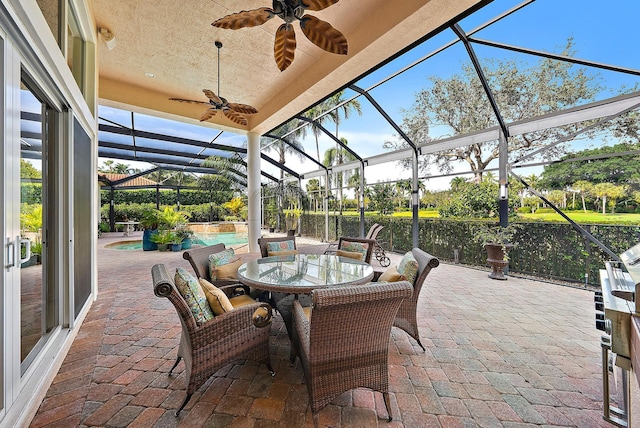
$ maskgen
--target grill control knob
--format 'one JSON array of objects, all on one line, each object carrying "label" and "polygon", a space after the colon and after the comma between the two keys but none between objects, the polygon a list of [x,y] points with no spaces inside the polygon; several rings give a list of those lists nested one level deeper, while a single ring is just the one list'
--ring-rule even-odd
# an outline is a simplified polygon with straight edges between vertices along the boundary
[{"label": "grill control knob", "polygon": [[594,294],[594,302],[603,302],[603,296],[601,295]]},{"label": "grill control knob", "polygon": [[595,321],[596,329],[597,329],[601,331],[606,331],[606,320],[597,320]]},{"label": "grill control knob", "polygon": [[595,302],[595,307],[596,311],[603,312],[604,310],[604,306],[603,302]]},{"label": "grill control knob", "polygon": [[599,312],[595,314],[596,320],[604,320],[605,318],[604,313],[600,312]]}]

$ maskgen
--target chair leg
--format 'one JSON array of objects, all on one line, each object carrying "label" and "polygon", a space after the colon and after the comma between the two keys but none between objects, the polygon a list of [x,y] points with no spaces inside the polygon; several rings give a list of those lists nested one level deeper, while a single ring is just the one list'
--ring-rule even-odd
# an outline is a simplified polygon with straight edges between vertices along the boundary
[{"label": "chair leg", "polygon": [[423,352],[426,352],[426,350],[424,346],[421,342],[419,338],[415,338],[416,341],[420,346],[423,350]]},{"label": "chair leg", "polygon": [[276,372],[273,369],[270,362],[268,362],[267,361],[266,366],[268,369],[272,377],[275,376]]},{"label": "chair leg", "polygon": [[178,416],[181,411],[186,405],[190,399],[192,395],[193,394],[187,394],[187,395],[185,398],[185,399],[181,405],[177,410],[175,415]]},{"label": "chair leg", "polygon": [[391,422],[392,420],[391,406],[390,401],[390,397],[388,392],[383,392],[383,397],[388,414],[388,422]]},{"label": "chair leg", "polygon": [[178,356],[174,364],[171,368],[168,373],[168,375],[171,375],[173,370],[176,368],[179,363],[181,359],[181,356]]}]

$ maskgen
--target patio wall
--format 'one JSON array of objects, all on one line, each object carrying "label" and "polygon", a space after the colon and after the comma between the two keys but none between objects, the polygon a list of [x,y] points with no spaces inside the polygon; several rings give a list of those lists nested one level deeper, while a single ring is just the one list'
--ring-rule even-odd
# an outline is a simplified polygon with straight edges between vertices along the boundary
[{"label": "patio wall", "polygon": [[[604,268],[604,261],[611,259],[607,254],[588,241],[568,224],[533,222],[524,224],[516,236],[517,246],[510,253],[510,271],[545,278],[599,286],[598,270]],[[439,219],[419,219],[419,247],[445,261],[454,262],[456,249],[459,263],[478,266],[486,266],[486,253],[481,244],[473,240],[471,229],[475,222]],[[366,216],[365,221],[365,231],[376,221],[385,227],[377,238],[386,250],[402,253],[412,248],[411,219]],[[640,226],[590,225],[581,225],[617,255],[640,241]],[[360,236],[359,218],[354,216],[339,216],[329,215],[329,237],[334,240],[338,236]],[[301,231],[302,235],[322,238],[324,230],[324,216],[306,214],[302,216]]]}]

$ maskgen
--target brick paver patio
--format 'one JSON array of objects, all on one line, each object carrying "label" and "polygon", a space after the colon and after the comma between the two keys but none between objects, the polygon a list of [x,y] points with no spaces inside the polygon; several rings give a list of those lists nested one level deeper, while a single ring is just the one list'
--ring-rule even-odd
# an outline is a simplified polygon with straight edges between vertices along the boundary
[{"label": "brick paver patio", "polygon": [[[336,427],[521,427],[536,426],[611,427],[601,419],[601,378],[599,332],[594,327],[593,292],[514,277],[502,282],[489,279],[486,271],[442,263],[428,278],[419,300],[423,303],[418,313],[422,340],[428,351],[424,352],[401,330],[393,328],[390,350],[390,385],[394,420],[388,424],[382,396],[361,388],[344,394],[320,412],[320,424]],[[288,361],[289,341],[279,316],[274,319],[271,338],[272,363],[277,374],[272,378],[265,367],[251,361],[239,361],[222,369],[197,391],[178,419],[173,414],[184,398],[185,381],[182,362],[173,376],[166,375],[175,359],[181,329],[176,312],[167,300],[154,297],[149,268],[159,261],[171,268],[189,266],[180,253],[134,252],[102,248],[115,238],[99,239],[99,294],[31,426],[173,427],[178,426],[245,427],[313,427],[311,414],[307,407],[307,393],[299,360],[293,367]]]}]

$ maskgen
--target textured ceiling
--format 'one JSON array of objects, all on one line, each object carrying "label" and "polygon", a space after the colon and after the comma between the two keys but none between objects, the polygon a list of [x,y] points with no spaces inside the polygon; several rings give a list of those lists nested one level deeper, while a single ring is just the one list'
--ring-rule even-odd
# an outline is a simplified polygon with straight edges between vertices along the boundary
[{"label": "textured ceiling", "polygon": [[[184,0],[180,1],[122,0],[93,0],[92,5],[97,27],[107,27],[116,36],[116,47],[109,51],[103,42],[98,45],[100,103],[169,118],[195,123],[206,106],[171,102],[168,97],[177,97],[206,101],[201,89],[218,90],[218,76],[216,40],[224,43],[220,53],[220,95],[232,102],[248,104],[257,108],[259,113],[249,117],[248,127],[239,127],[219,113],[210,120],[212,126],[241,133],[248,131],[263,133],[278,125],[434,30],[478,4],[481,0],[433,0],[427,1],[343,0],[321,11],[309,13],[330,23],[345,35],[349,43],[349,54],[344,56],[325,52],[306,39],[298,24],[294,23],[297,41],[295,59],[290,67],[281,73],[273,58],[274,35],[282,20],[276,17],[259,27],[228,30],[213,27],[210,23],[228,14],[272,5],[268,0]],[[147,77],[144,73],[152,73],[156,78]]]}]

